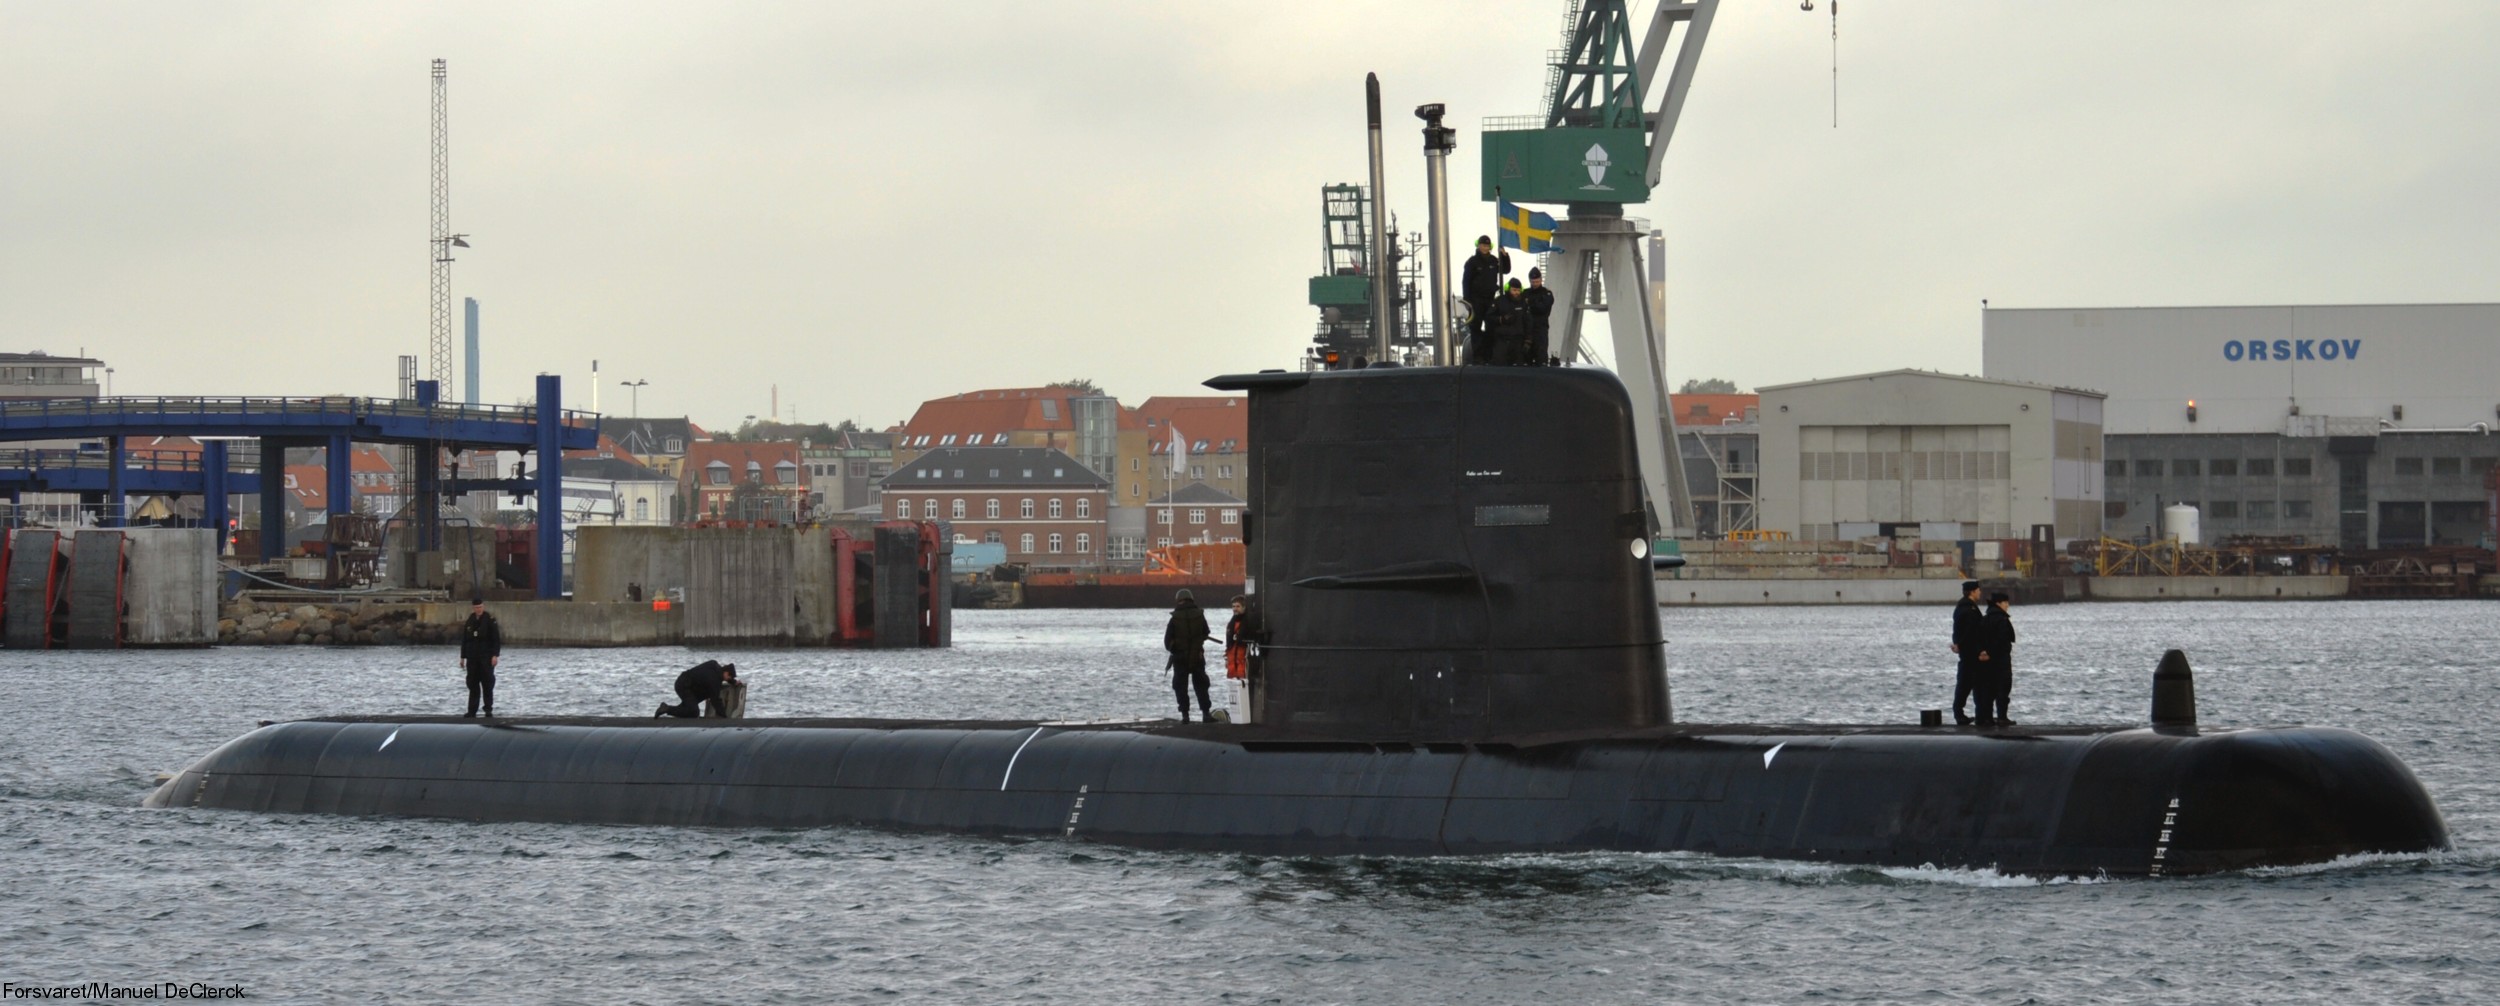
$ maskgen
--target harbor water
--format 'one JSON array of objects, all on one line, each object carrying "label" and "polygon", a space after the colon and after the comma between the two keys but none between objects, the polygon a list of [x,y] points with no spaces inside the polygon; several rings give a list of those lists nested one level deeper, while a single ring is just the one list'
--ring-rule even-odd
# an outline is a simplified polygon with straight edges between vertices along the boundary
[{"label": "harbor water", "polygon": [[[2020,1002],[2484,1003],[2500,994],[2500,602],[2080,603],[2020,609],[2013,715],[2024,722],[2141,722],[2161,650],[2188,651],[2206,726],[2318,723],[2368,732],[2413,766],[2444,811],[2458,850],[2178,880],[2028,879],[1972,870],[1859,868],[1674,854],[1422,859],[1318,859],[1143,852],[1086,844],[832,830],[746,831],[298,817],[138,808],[153,779],[264,721],[346,712],[457,713],[463,685],[449,648],[11,653],[4,675],[19,710],[0,737],[0,978],[18,985],[240,986],[253,1001],[551,1003],[1343,1003]],[[750,714],[1079,719],[1172,716],[1156,611],[964,611],[946,651],[517,650],[506,655],[496,707],[504,715],[647,715],[677,670],[705,655],[735,660],[752,685]],[[1679,720],[1907,723],[1950,700],[1945,608],[1681,609],[1665,613]]]}]

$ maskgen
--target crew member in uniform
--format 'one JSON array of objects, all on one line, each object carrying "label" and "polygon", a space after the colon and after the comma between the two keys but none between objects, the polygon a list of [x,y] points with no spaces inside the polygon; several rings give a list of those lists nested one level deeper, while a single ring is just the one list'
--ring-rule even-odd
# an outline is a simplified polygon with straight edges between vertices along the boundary
[{"label": "crew member in uniform", "polygon": [[2017,636],[2010,620],[2010,594],[1998,592],[1991,595],[1989,609],[1985,615],[1984,629],[1987,643],[1987,687],[1981,705],[1981,725],[2011,726],[2016,724],[2007,714],[2011,684],[2011,650]]},{"label": "crew member in uniform", "polygon": [[[1952,614],[1951,649],[1957,656],[1957,671],[1954,691],[1953,714],[1957,725],[1968,725],[1972,719],[1964,710],[1966,702],[1980,685],[1986,652],[1982,635],[1984,615],[1980,601],[1980,582],[1973,580],[1962,583],[1962,599],[1957,602]],[[1983,691],[1980,701],[1982,719],[1989,717],[1988,701]]]},{"label": "crew member in uniform", "polygon": [[1554,362],[1553,349],[1545,338],[1554,316],[1554,291],[1545,288],[1545,270],[1531,267],[1528,270],[1528,293],[1522,299],[1528,302],[1528,366],[1541,367]]},{"label": "crew member in uniform", "polygon": [[1176,606],[1167,624],[1164,642],[1169,657],[1167,665],[1172,673],[1172,684],[1184,723],[1189,721],[1189,691],[1194,686],[1202,720],[1212,709],[1203,645],[1212,636],[1206,618],[1189,590],[1182,589],[1176,592]]},{"label": "crew member in uniform", "polygon": [[681,673],[675,680],[673,688],[680,701],[677,705],[661,704],[653,716],[660,717],[696,718],[703,715],[703,707],[707,704],[717,706],[725,686],[736,681],[735,665],[708,660]]},{"label": "crew member in uniform", "polygon": [[1501,295],[1501,277],[1510,273],[1511,263],[1506,251],[1496,252],[1490,236],[1479,236],[1474,255],[1463,265],[1461,295],[1470,308],[1466,349],[1468,364],[1481,365],[1492,363],[1493,347],[1487,333],[1487,322],[1496,300]]},{"label": "crew member in uniform", "polygon": [[479,716],[482,700],[484,716],[493,716],[495,676],[502,644],[499,622],[488,612],[482,597],[472,599],[471,613],[462,625],[460,659],[467,676],[468,702],[464,718]]},{"label": "crew member in uniform", "polygon": [[1492,347],[1489,362],[1496,365],[1512,366],[1530,363],[1527,354],[1529,350],[1529,322],[1528,309],[1519,280],[1509,280],[1505,293],[1492,303],[1487,324],[1487,340]]},{"label": "crew member in uniform", "polygon": [[1232,691],[1234,713],[1239,721],[1247,722],[1251,704],[1249,675],[1251,659],[1252,633],[1248,611],[1249,598],[1244,595],[1235,595],[1230,604],[1232,614],[1225,630],[1224,668],[1229,687]]}]

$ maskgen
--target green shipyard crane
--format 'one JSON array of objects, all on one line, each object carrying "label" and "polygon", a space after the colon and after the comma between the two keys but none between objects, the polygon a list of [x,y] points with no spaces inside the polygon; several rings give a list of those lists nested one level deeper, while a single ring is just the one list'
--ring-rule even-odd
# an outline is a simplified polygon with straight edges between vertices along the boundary
[{"label": "green shipyard crane", "polygon": [[[1661,0],[1645,28],[1637,29],[1625,0],[1571,0],[1567,7],[1563,48],[1550,61],[1544,114],[1490,118],[1482,123],[1482,199],[1523,204],[1560,204],[1568,214],[1558,219],[1546,276],[1558,299],[1550,346],[1564,361],[1584,358],[1583,329],[1587,312],[1605,310],[1613,340],[1613,360],[1636,408],[1638,448],[1652,508],[1653,530],[1689,536],[1694,527],[1689,489],[1675,465],[1677,439],[1664,369],[1664,337],[1650,270],[1643,268],[1642,229],[1625,217],[1624,207],[1646,202],[1660,183],[1664,159],[1719,0]],[[1649,100],[1671,40],[1678,46],[1654,107]]]}]

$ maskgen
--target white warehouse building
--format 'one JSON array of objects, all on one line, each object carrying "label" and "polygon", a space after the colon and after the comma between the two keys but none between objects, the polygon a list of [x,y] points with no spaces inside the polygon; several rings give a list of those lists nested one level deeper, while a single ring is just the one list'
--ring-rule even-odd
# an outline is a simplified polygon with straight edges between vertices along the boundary
[{"label": "white warehouse building", "polygon": [[2028,538],[2037,526],[2053,526],[2057,542],[2102,534],[2102,397],[2091,390],[1911,370],[1761,387],[1759,526],[1810,540],[1891,535],[1954,539]]}]

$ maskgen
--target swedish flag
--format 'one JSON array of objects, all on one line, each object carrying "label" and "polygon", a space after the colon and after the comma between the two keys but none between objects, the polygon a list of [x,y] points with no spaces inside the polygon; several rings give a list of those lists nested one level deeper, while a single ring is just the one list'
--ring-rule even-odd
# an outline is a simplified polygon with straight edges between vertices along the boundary
[{"label": "swedish flag", "polygon": [[1499,245],[1506,248],[1519,248],[1528,253],[1534,254],[1560,250],[1554,243],[1555,220],[1549,215],[1528,210],[1504,200],[1497,202]]}]

